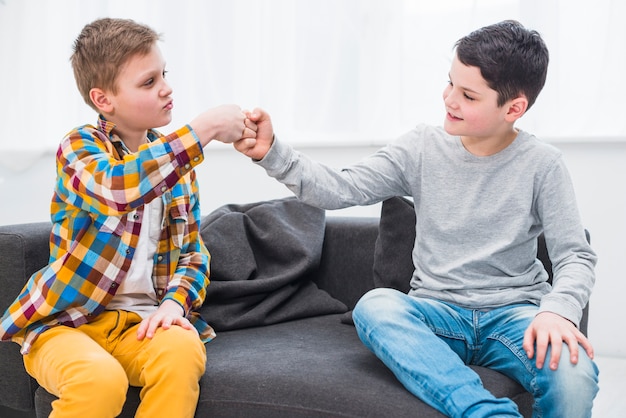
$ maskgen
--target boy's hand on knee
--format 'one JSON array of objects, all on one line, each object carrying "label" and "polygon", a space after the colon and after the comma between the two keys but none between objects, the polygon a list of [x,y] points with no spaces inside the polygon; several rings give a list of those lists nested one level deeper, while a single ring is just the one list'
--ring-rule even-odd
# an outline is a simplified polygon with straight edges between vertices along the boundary
[{"label": "boy's hand on knee", "polygon": [[567,344],[570,352],[570,360],[572,364],[578,363],[579,348],[579,344],[583,347],[590,358],[593,358],[593,348],[591,344],[584,334],[570,321],[557,314],[549,312],[542,312],[536,316],[526,331],[524,336],[523,347],[529,359],[536,356],[536,365],[539,369],[543,368],[546,358],[548,347],[551,347],[551,355],[549,361],[549,366],[551,370],[557,370],[564,342]]},{"label": "boy's hand on knee", "polygon": [[183,316],[184,314],[182,307],[177,303],[171,300],[164,300],[155,313],[144,319],[142,321],[137,331],[137,339],[142,340],[145,338],[153,338],[156,331],[159,327],[163,328],[165,330],[169,329],[172,325],[178,325],[185,329],[193,329],[193,327],[189,320]]}]

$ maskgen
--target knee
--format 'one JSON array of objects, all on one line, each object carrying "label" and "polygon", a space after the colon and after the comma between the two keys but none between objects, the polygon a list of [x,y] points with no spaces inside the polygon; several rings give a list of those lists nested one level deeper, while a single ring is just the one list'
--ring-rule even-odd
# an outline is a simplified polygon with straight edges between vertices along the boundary
[{"label": "knee", "polygon": [[125,401],[129,383],[128,378],[124,370],[117,360],[110,356],[95,356],[92,361],[82,362],[78,364],[74,364],[67,369],[65,374],[66,378],[61,391],[62,396],[66,395],[78,399],[89,399],[89,401],[94,407],[120,412]]},{"label": "knee", "polygon": [[403,298],[408,295],[393,289],[385,288],[376,288],[369,291],[362,296],[355,306],[353,312],[353,319],[355,324],[362,324],[375,322],[383,322],[387,320],[395,320],[397,311],[403,306]]},{"label": "knee", "polygon": [[[598,382],[598,369],[594,362],[587,356],[583,349],[579,346],[579,362],[573,365],[570,360],[570,352],[564,344],[558,368],[554,371],[546,367],[539,372],[537,379],[540,395],[538,401],[546,412],[552,411],[554,407],[560,406],[563,417],[590,416],[593,401],[599,389]],[[566,410],[562,410],[566,404]]]},{"label": "knee", "polygon": [[598,379],[598,369],[594,362],[589,358],[583,348],[579,346],[579,358],[577,363],[573,364],[570,360],[570,351],[564,343],[559,364],[558,371],[557,385],[561,387],[569,393],[577,393],[581,391],[595,395],[597,391]]},{"label": "knee", "polygon": [[120,413],[125,402],[129,386],[129,380],[123,368],[116,361],[115,368],[109,367],[103,367],[98,370],[100,378],[98,381],[96,386],[91,386],[94,388],[98,388],[100,398],[112,406],[116,404],[115,409],[119,409]]},{"label": "knee", "polygon": [[178,326],[174,326],[167,330],[162,330],[158,334],[157,346],[154,355],[154,360],[166,364],[177,364],[178,366],[171,371],[180,370],[200,376],[204,373],[206,364],[206,353],[205,346],[199,338],[195,330],[188,330]]},{"label": "knee", "polygon": [[567,399],[590,397],[589,402],[593,399],[598,391],[598,369],[596,365],[583,351],[582,347],[580,347],[579,355],[579,359],[576,364],[572,364],[569,358],[569,350],[563,349],[561,360],[559,365],[560,375],[557,381],[557,387]]}]

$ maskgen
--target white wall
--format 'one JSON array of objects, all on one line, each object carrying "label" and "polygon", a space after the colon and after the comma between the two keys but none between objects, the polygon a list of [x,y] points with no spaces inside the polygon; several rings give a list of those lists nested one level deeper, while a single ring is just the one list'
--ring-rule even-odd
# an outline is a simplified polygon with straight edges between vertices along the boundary
[{"label": "white wall", "polygon": [[[356,143],[377,138],[387,139],[390,130],[418,122],[441,123],[443,109],[441,94],[447,83],[454,42],[474,29],[506,19],[516,19],[542,34],[550,51],[549,77],[537,103],[518,125],[543,138],[561,138],[565,140],[581,136],[626,136],[626,126],[618,100],[626,95],[626,83],[619,82],[626,64],[625,2],[608,0],[436,0],[130,0],[0,0],[0,91],[3,99],[0,103],[0,160],[4,150],[55,150],[58,139],[74,126],[96,120],[79,96],[69,62],[73,42],[84,25],[103,16],[130,18],[149,25],[164,35],[160,46],[166,60],[175,106],[169,132],[187,122],[204,109],[223,103],[236,103],[245,108],[260,106],[271,112],[274,121],[293,144],[317,143],[334,144],[335,138]],[[35,124],[44,128],[24,139],[24,128]]]},{"label": "white wall", "polygon": [[[599,256],[596,287],[591,302],[589,333],[597,353],[601,355],[626,357],[626,334],[621,332],[626,315],[622,307],[626,293],[623,262],[626,255],[626,189],[623,182],[626,177],[626,138],[622,141],[589,140],[569,143],[560,141],[556,144],[564,153],[573,178],[584,223],[591,233],[592,243]],[[203,212],[207,213],[224,204],[231,203],[242,203],[289,196],[290,192],[283,186],[266,176],[263,170],[227,146],[220,144],[210,144],[206,151],[206,160],[198,169],[200,181]],[[0,156],[0,223],[5,224],[48,220],[48,204],[54,180],[54,156],[50,151],[39,155],[12,153],[8,152]],[[333,147],[298,147],[313,158],[336,167],[355,161],[375,150],[375,146]],[[329,213],[330,217],[336,215],[378,216],[380,205],[371,207],[355,208]]]},{"label": "white wall", "polygon": [[626,312],[621,308],[625,305],[626,287],[624,261],[626,254],[626,188],[623,183],[626,178],[626,142],[591,142],[585,143],[556,144],[565,154],[574,182],[582,218],[591,235],[591,242],[599,257],[596,284],[590,303],[590,315],[589,334],[598,354],[626,357],[626,334],[622,333]]}]

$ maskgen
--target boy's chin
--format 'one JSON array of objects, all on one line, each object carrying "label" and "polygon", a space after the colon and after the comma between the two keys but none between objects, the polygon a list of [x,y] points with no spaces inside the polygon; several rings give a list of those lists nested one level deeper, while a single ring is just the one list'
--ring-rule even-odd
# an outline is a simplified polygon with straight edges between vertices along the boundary
[{"label": "boy's chin", "polygon": [[156,123],[152,126],[155,128],[161,128],[169,124],[172,120],[172,118],[170,114],[169,117],[163,118],[157,121],[154,122]]},{"label": "boy's chin", "polygon": [[468,130],[466,125],[462,123],[464,121],[458,121],[454,122],[449,120],[446,117],[443,124],[443,128],[448,135],[455,136],[463,136],[468,135]]},{"label": "boy's chin", "polygon": [[443,128],[447,134],[452,135],[452,136],[459,135],[461,134],[458,129],[454,129],[456,128],[450,124],[446,119],[443,124]]}]

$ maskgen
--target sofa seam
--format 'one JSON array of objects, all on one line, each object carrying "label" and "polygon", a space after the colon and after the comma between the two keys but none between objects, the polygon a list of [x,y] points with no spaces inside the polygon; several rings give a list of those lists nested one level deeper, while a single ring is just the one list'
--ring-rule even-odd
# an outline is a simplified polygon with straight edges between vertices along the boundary
[{"label": "sofa seam", "polygon": [[229,400],[210,399],[206,400],[200,400],[199,403],[215,404],[248,405],[256,407],[261,407],[268,410],[275,410],[307,412],[312,412],[326,416],[346,417],[355,418],[361,417],[358,415],[353,415],[325,409],[301,407],[281,404],[268,403],[256,401],[234,400]]}]

